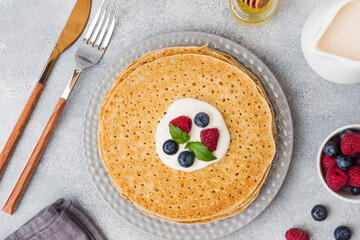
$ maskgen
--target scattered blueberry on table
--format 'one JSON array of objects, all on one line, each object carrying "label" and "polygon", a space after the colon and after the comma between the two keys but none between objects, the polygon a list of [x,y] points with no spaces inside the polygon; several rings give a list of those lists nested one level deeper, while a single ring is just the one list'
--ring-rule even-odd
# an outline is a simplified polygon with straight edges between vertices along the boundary
[{"label": "scattered blueberry on table", "polygon": [[322,221],[326,219],[328,214],[327,215],[327,210],[324,206],[320,205],[316,205],[316,207],[315,205],[311,211],[311,215],[314,220],[318,221]]},{"label": "scattered blueberry on table", "polygon": [[345,226],[340,226],[336,228],[334,232],[334,236],[336,240],[350,240],[351,238],[351,232],[349,228]]}]

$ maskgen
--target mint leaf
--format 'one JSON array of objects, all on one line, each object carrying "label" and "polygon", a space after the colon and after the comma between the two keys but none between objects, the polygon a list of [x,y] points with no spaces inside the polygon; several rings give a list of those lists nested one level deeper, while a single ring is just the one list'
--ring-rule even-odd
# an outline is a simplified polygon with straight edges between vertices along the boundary
[{"label": "mint leaf", "polygon": [[173,125],[174,124],[169,124],[170,132],[171,135],[174,141],[179,144],[183,144],[189,141],[190,140],[190,136],[184,131],[182,130],[178,127]]},{"label": "mint leaf", "polygon": [[203,143],[199,142],[188,142],[185,147],[185,149],[189,149],[190,151],[194,153],[195,157],[199,160],[206,161],[206,162],[218,159],[214,156],[214,155]]}]

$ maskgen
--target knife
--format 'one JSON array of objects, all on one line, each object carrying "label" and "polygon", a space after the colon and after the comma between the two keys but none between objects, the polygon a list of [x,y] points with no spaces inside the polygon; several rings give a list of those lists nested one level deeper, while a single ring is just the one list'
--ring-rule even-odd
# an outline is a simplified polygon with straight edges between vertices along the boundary
[{"label": "knife", "polygon": [[0,155],[0,178],[2,174],[11,155],[30,116],[33,109],[41,93],[43,88],[55,62],[61,53],[63,52],[76,41],[83,31],[86,25],[90,12],[91,0],[78,0],[75,5],[55,46],[38,80],[32,93],[8,139]]}]

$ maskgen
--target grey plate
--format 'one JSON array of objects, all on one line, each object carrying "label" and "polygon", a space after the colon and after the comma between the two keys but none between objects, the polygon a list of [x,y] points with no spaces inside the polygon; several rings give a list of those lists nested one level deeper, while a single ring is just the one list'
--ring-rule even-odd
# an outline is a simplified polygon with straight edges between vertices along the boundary
[{"label": "grey plate", "polygon": [[[169,239],[202,239],[214,239],[228,234],[241,228],[253,220],[267,207],[277,194],[286,176],[291,160],[293,145],[293,128],[290,110],[285,96],[279,84],[271,72],[264,63],[250,52],[238,44],[222,37],[206,33],[196,32],[179,32],[161,35],[142,41],[121,54],[105,72],[96,85],[91,95],[84,118],[83,127],[83,149],[88,172],[98,191],[107,204],[125,221],[142,231],[160,238]],[[269,174],[257,198],[242,212],[232,217],[205,224],[185,225],[150,217],[144,214],[133,205],[120,196],[117,190],[112,184],[98,153],[97,142],[98,117],[103,98],[115,79],[125,67],[145,53],[167,47],[190,45],[201,46],[207,44],[211,48],[230,54],[234,57],[251,71],[258,76],[267,92],[275,111],[278,135],[276,143],[277,151]]]}]

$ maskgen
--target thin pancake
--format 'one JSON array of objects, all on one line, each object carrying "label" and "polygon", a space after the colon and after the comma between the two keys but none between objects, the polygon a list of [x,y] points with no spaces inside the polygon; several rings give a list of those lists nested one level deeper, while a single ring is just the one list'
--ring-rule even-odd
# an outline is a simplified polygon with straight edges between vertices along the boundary
[{"label": "thin pancake", "polygon": [[[255,81],[255,82],[259,84],[260,83],[256,78],[256,77],[244,68],[231,57],[229,55],[223,54],[221,52],[217,52],[221,55],[221,54],[229,60],[229,62],[231,62],[234,64],[232,65],[237,65],[239,68],[244,70],[245,73],[247,71],[248,75],[250,75]],[[149,56],[154,55],[157,53],[155,52],[153,52],[151,53],[146,54],[146,56],[141,57],[139,61],[142,59],[150,59],[148,58],[154,59]],[[158,55],[166,56],[166,55],[169,51],[169,49],[164,49],[157,51],[158,52],[163,52],[159,54]],[[201,52],[206,54],[205,48],[206,47],[201,47],[202,51]],[[174,49],[171,49],[173,50],[169,52],[172,54],[174,53]],[[191,50],[195,50],[195,48],[194,47],[190,47]],[[137,63],[135,61],[130,67],[132,66]],[[266,98],[268,101],[266,94],[263,94]],[[261,84],[259,86],[262,90],[263,91]],[[225,58],[219,57],[220,59],[224,59]],[[217,51],[211,50],[209,51],[213,51],[215,52]],[[212,56],[214,56],[214,53],[212,53]],[[275,138],[275,133],[274,136]],[[178,47],[177,49],[179,49]],[[274,124],[273,126],[275,126]],[[100,132],[99,133],[100,135]]]},{"label": "thin pancake", "polygon": [[[227,63],[211,57],[194,54],[186,54],[162,58],[138,68],[110,94],[109,101],[105,104],[104,117],[100,122],[100,131],[102,136],[99,140],[99,146],[105,150],[100,153],[109,173],[122,193],[142,208],[159,216],[166,217],[170,215],[172,219],[185,220],[204,219],[215,216],[233,209],[250,196],[256,189],[260,180],[266,175],[266,171],[271,163],[275,149],[274,140],[272,136],[272,118],[271,111],[266,101],[261,95],[256,84],[242,71]],[[167,168],[157,157],[153,147],[154,132],[157,122],[163,115],[167,107],[173,101],[182,97],[191,97],[206,101],[216,106],[222,113],[232,135],[232,142],[226,157],[204,169],[188,173]],[[193,194],[193,201],[187,200]],[[206,198],[214,200],[209,203]],[[166,179],[161,183],[159,179]],[[191,185],[194,181],[196,186]]]}]

